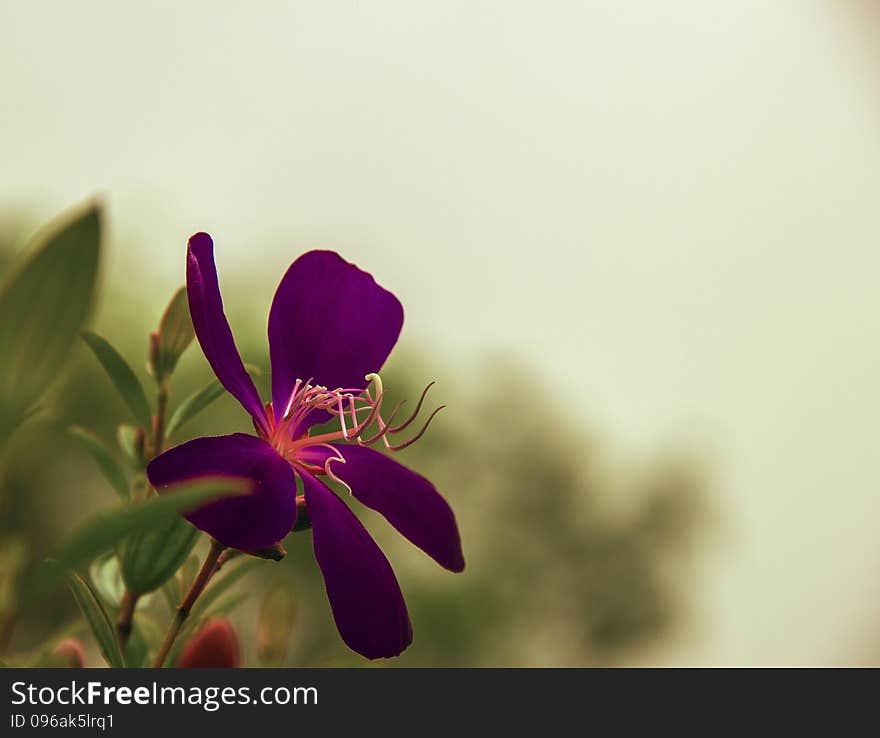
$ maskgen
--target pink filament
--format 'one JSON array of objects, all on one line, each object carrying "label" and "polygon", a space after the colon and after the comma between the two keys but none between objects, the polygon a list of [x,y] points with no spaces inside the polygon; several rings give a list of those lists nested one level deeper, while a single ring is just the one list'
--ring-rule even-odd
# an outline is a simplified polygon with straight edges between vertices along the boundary
[{"label": "pink filament", "polygon": [[[434,383],[429,383],[422,393],[414,412],[407,419],[396,426],[391,425],[404,402],[398,403],[386,420],[382,415],[382,402],[384,394],[378,375],[368,375],[367,379],[376,386],[375,398],[368,388],[338,388],[331,390],[323,386],[311,384],[311,378],[305,382],[297,379],[280,420],[276,422],[270,403],[267,407],[270,429],[259,434],[277,449],[289,462],[313,473],[323,473],[333,476],[329,467],[332,460],[342,460],[337,450],[329,444],[335,441],[355,441],[362,446],[371,446],[381,440],[389,451],[397,451],[407,447],[421,438],[437,413],[446,406],[440,406],[432,412],[420,430],[411,438],[399,444],[392,443],[388,438],[406,429],[419,415],[427,392]],[[311,413],[323,411],[338,419],[339,429],[313,436],[307,431],[298,435]],[[322,447],[332,452],[322,468],[308,462],[298,453],[307,447]],[[377,429],[369,436],[365,433],[374,423]]]}]

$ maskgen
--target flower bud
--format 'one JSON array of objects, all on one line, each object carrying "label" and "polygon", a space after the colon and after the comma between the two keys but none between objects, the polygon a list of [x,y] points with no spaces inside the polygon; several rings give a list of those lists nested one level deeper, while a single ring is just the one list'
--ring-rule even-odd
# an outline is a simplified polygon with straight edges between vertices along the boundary
[{"label": "flower bud", "polygon": [[178,668],[237,668],[240,664],[240,651],[237,637],[228,619],[224,618],[213,618],[204,623],[201,627],[185,646],[178,662]]},{"label": "flower bud", "polygon": [[151,333],[148,366],[151,374],[160,382],[166,379],[173,371],[181,355],[193,340],[194,331],[190,316],[186,288],[182,286],[173,296],[161,318],[158,330]]},{"label": "flower bud", "polygon": [[280,665],[284,660],[297,615],[297,605],[294,593],[289,587],[279,584],[270,590],[262,602],[258,618],[256,637],[257,653],[263,665]]},{"label": "flower bud", "polygon": [[54,649],[52,655],[52,659],[53,665],[62,668],[83,668],[85,663],[85,652],[81,643],[76,638],[68,638],[59,642]]}]

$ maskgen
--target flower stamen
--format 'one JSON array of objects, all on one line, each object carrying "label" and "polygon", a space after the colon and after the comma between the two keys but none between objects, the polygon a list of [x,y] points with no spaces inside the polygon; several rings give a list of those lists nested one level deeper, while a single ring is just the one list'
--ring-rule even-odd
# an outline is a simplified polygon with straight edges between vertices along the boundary
[{"label": "flower stamen", "polygon": [[[429,383],[422,392],[415,409],[409,417],[397,425],[392,425],[406,401],[398,402],[386,420],[383,416],[382,405],[385,393],[381,377],[376,373],[365,375],[366,388],[340,388],[330,389],[321,385],[313,385],[311,378],[305,381],[297,378],[280,419],[276,423],[270,402],[267,406],[269,429],[259,434],[291,463],[308,472],[327,475],[334,479],[330,466],[333,461],[344,461],[340,453],[330,444],[340,441],[356,442],[359,446],[371,446],[381,441],[389,451],[399,451],[413,444],[423,436],[434,417],[445,405],[435,409],[419,431],[411,438],[399,444],[392,443],[389,439],[407,428],[419,416],[427,393],[434,383]],[[312,414],[318,412],[338,419],[338,429],[310,436],[308,430],[301,434],[300,430],[315,422]],[[302,451],[313,447],[324,448],[332,453],[322,466],[311,461]],[[375,424],[376,428],[372,435],[365,432]]]}]

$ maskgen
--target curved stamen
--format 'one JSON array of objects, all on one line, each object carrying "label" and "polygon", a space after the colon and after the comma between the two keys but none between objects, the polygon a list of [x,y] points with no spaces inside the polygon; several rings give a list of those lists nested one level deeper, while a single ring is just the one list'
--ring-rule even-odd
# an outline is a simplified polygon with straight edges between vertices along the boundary
[{"label": "curved stamen", "polygon": [[441,405],[431,413],[422,429],[412,438],[398,445],[392,445],[387,442],[387,439],[384,439],[388,449],[392,451],[399,451],[411,445],[420,439],[426,431],[432,420],[440,411],[446,407],[445,405]]},{"label": "curved stamen", "polygon": [[417,405],[414,411],[407,420],[403,422],[395,428],[391,428],[389,432],[392,433],[397,433],[403,430],[414,421],[420,412],[422,405],[427,394],[430,389],[436,382],[432,381],[423,390]]},{"label": "curved stamen", "polygon": [[[338,441],[356,441],[359,446],[370,446],[381,440],[389,451],[398,451],[411,445],[422,437],[435,416],[445,405],[433,411],[417,434],[401,444],[392,444],[388,439],[407,428],[419,415],[427,394],[434,382],[429,383],[422,392],[415,409],[409,417],[397,425],[392,425],[406,401],[398,402],[386,420],[383,416],[382,405],[385,394],[381,377],[374,372],[365,376],[366,388],[328,388],[321,385],[313,385],[311,377],[305,382],[297,378],[280,420],[275,422],[270,403],[267,407],[267,415],[270,419],[270,427],[264,437],[292,464],[312,473],[325,474],[336,480],[330,468],[332,460],[345,461],[330,443]],[[338,419],[339,429],[311,436],[307,430],[300,436],[300,429],[305,428],[309,417],[318,410]],[[332,452],[323,467],[298,457],[299,451],[309,447],[323,447]],[[368,437],[362,437],[375,422],[377,429]]]},{"label": "curved stamen", "polygon": [[404,403],[404,401],[400,401],[393,410],[387,422],[383,422],[381,415],[377,415],[376,419],[379,429],[375,435],[368,439],[362,439],[358,438],[358,443],[361,445],[368,446],[387,435],[387,434],[391,432],[390,424]]}]

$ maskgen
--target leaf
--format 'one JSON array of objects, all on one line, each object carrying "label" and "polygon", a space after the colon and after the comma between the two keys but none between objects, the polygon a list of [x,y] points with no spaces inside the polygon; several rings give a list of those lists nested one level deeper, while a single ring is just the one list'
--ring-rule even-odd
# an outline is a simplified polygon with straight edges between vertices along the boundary
[{"label": "leaf", "polygon": [[167,425],[166,434],[169,438],[181,426],[207,407],[224,393],[225,389],[219,380],[214,380],[206,386],[188,397],[176,408]]},{"label": "leaf", "polygon": [[114,347],[102,337],[90,331],[84,331],[82,336],[106,371],[118,391],[138,422],[146,429],[151,428],[152,422],[151,412],[142,386],[131,368]]},{"label": "leaf", "polygon": [[66,570],[79,568],[103,552],[111,549],[135,532],[164,524],[180,512],[194,508],[210,500],[232,495],[245,493],[251,489],[251,480],[213,477],[196,480],[179,485],[176,491],[160,496],[155,496],[144,502],[123,507],[93,518],[82,525],[58,548],[53,557],[34,574],[25,591],[25,597],[33,598],[45,593]]},{"label": "leaf", "polygon": [[145,451],[144,447],[145,443],[144,429],[129,424],[123,423],[118,426],[117,431],[117,444],[131,467],[138,471],[143,472],[146,465]]},{"label": "leaf", "polygon": [[[178,428],[190,420],[225,393],[225,389],[219,381],[215,379],[200,390],[187,397],[175,410],[168,423],[166,430],[166,436],[170,438]],[[244,365],[251,375],[259,376],[261,372],[258,368],[249,364]]]},{"label": "leaf", "polygon": [[162,585],[161,590],[164,599],[170,613],[174,615],[182,599],[179,584],[176,577],[172,577]]},{"label": "leaf", "polygon": [[121,668],[125,666],[115,632],[106,611],[89,584],[76,573],[71,572],[68,577],[68,584],[76,602],[92,631],[103,655],[109,666],[116,668]]},{"label": "leaf", "polygon": [[124,654],[126,664],[131,668],[140,668],[147,665],[151,639],[146,631],[155,631],[155,625],[147,618],[139,614],[132,619],[132,630]]},{"label": "leaf", "polygon": [[262,559],[252,559],[241,564],[219,579],[212,581],[196,601],[191,614],[197,618],[207,613],[212,604],[224,594],[240,579],[262,563]]},{"label": "leaf", "polygon": [[26,413],[63,369],[67,356],[89,315],[95,297],[101,238],[101,219],[99,207],[93,203],[78,213],[48,227],[34,238],[27,249],[27,256],[7,277],[0,289],[0,441],[6,438],[21,422]]},{"label": "leaf", "polygon": [[122,575],[129,590],[140,595],[156,590],[172,577],[188,557],[201,532],[180,516],[175,516],[162,524],[136,532],[126,544],[121,563]]},{"label": "leaf", "polygon": [[70,435],[79,440],[89,453],[107,480],[122,499],[127,501],[129,497],[129,484],[125,474],[112,457],[110,453],[98,437],[89,431],[79,426],[74,426],[69,429]]},{"label": "leaf", "polygon": [[192,341],[195,335],[190,315],[186,287],[181,287],[174,294],[161,318],[156,340],[155,352],[151,357],[152,369],[155,377],[160,381],[172,373],[180,357]]}]

